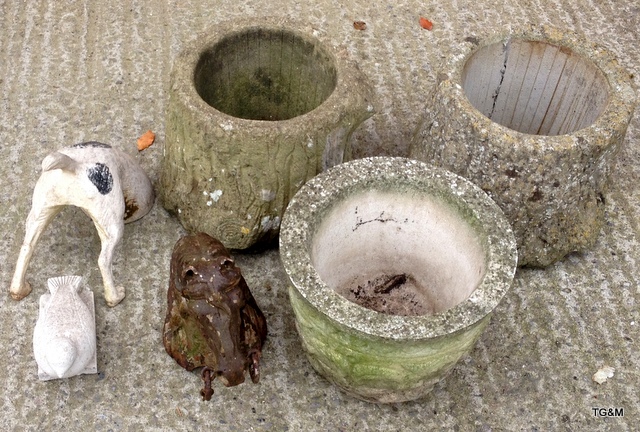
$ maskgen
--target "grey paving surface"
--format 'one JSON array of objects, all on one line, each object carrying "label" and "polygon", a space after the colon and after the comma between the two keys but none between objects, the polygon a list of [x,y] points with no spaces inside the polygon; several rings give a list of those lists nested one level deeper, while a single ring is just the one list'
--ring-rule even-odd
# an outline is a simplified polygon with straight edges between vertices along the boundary
[{"label": "grey paving surface", "polygon": [[[275,250],[237,257],[247,280],[267,316],[271,331],[264,351],[262,383],[226,388],[218,386],[210,403],[199,400],[200,377],[180,369],[164,352],[159,336],[164,318],[170,249],[184,230],[158,205],[143,220],[127,226],[115,263],[115,276],[128,290],[123,304],[109,309],[101,295],[96,295],[99,374],[43,383],[37,379],[31,341],[38,305],[47,277],[80,273],[95,292],[100,293],[101,280],[96,261],[100,242],[88,217],[71,208],[56,219],[40,243],[28,273],[35,292],[19,303],[0,295],[0,430],[195,430],[388,431],[441,430],[470,431],[638,431],[640,383],[640,287],[640,122],[637,113],[631,124],[607,200],[607,223],[593,251],[572,255],[547,270],[520,270],[515,282],[477,346],[427,398],[417,402],[378,406],[347,397],[311,370],[298,341],[286,292],[286,278]],[[268,14],[309,20],[308,31],[357,60],[374,85],[380,100],[379,112],[357,132],[356,155],[405,154],[410,137],[420,117],[424,95],[434,81],[438,65],[454,47],[493,28],[522,23],[545,23],[577,31],[613,51],[630,72],[637,71],[640,57],[640,6],[636,1],[608,0],[455,0],[448,2],[337,0],[302,2],[289,0],[261,1],[38,1],[0,0],[0,279],[7,290],[23,235],[24,223],[42,157],[58,147],[86,140],[109,142],[135,154],[135,139],[149,128],[159,134],[156,144],[138,157],[156,182],[162,152],[164,96],[172,60],[185,42],[210,25],[229,17],[245,17],[249,24]],[[591,376],[603,365],[615,367],[615,375],[602,385],[592,381]],[[594,417],[593,407],[624,408],[624,417]],[[421,14],[435,22],[433,32],[422,30],[417,23]],[[354,19],[367,21],[366,31],[353,30]]]}]

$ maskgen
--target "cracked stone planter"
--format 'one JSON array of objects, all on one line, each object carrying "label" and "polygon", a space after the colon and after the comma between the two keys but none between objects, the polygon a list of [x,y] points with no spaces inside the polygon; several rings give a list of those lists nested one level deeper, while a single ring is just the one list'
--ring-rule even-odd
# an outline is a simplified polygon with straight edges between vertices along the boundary
[{"label": "cracked stone planter", "polygon": [[607,51],[570,33],[546,27],[530,27],[510,34],[497,34],[478,41],[471,38],[463,50],[452,57],[439,74],[435,89],[427,103],[425,119],[419,127],[412,143],[411,157],[448,169],[476,183],[501,207],[513,227],[518,244],[520,265],[545,267],[574,251],[582,251],[592,246],[604,221],[604,207],[609,178],[635,107],[636,96],[629,76]]},{"label": "cracked stone planter", "polygon": [[371,88],[355,63],[348,61],[331,46],[308,34],[312,27],[280,19],[261,18],[258,25],[249,25],[245,19],[218,23],[186,47],[176,60],[172,71],[166,117],[166,138],[160,183],[160,198],[165,208],[174,213],[187,230],[205,232],[220,240],[227,248],[242,249],[277,238],[281,219],[289,200],[305,182],[327,168],[350,159],[350,137],[355,128],[372,115]]},{"label": "cracked stone planter", "polygon": [[313,367],[323,376],[351,395],[371,402],[392,403],[416,399],[426,395],[472,347],[489,322],[491,313],[511,286],[517,263],[516,243],[510,227],[501,210],[481,189],[457,175],[421,162],[403,158],[378,157],[352,161],[335,167],[309,181],[292,199],[283,219],[280,240],[281,260],[291,281],[289,294],[302,344]]}]

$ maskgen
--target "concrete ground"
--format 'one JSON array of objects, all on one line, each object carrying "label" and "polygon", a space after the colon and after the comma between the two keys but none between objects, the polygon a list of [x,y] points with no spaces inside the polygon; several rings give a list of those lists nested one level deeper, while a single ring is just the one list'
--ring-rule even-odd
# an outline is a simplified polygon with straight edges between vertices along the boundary
[{"label": "concrete ground", "polygon": [[[225,388],[216,383],[212,401],[200,401],[200,376],[184,371],[165,353],[161,343],[171,249],[184,230],[158,203],[143,220],[127,226],[114,263],[115,278],[127,288],[127,298],[115,308],[108,308],[101,294],[101,278],[96,264],[100,241],[88,217],[71,207],[54,221],[39,245],[27,274],[35,291],[21,302],[0,295],[0,429],[5,431],[48,430],[153,430],[393,431],[442,430],[467,431],[636,431],[640,420],[640,310],[640,116],[635,113],[606,200],[606,224],[593,250],[573,255],[545,270],[521,270],[474,350],[424,400],[393,405],[376,405],[349,398],[313,371],[300,346],[286,292],[287,280],[276,250],[236,257],[269,322],[269,340],[263,352],[261,383]],[[405,155],[411,135],[422,115],[424,96],[435,80],[439,63],[468,37],[481,37],[488,30],[526,23],[547,24],[576,31],[612,50],[638,83],[640,7],[636,1],[608,0],[455,0],[448,2],[340,0],[302,1],[157,0],[112,2],[0,0],[0,279],[6,292],[12,275],[42,158],[59,147],[92,139],[118,145],[135,155],[135,139],[149,128],[157,133],[157,143],[137,157],[156,183],[164,140],[164,105],[169,72],[174,58],[185,44],[205,28],[229,17],[243,17],[249,25],[270,14],[309,21],[308,31],[355,59],[374,85],[380,102],[377,114],[356,133],[356,155]],[[47,277],[78,273],[95,292],[99,374],[46,382],[38,381],[31,341],[40,295],[45,292]],[[614,375],[601,385],[593,381],[591,376],[605,365],[615,368]],[[624,409],[624,417],[601,417],[593,408]],[[433,31],[422,30],[417,22],[421,14],[434,22]],[[357,31],[351,25],[355,19],[367,22],[367,30]]]}]

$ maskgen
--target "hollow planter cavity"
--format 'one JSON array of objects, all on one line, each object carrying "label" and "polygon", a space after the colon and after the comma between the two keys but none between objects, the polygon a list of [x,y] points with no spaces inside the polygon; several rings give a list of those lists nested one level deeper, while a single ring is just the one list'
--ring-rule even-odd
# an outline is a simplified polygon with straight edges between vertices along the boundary
[{"label": "hollow planter cavity", "polygon": [[357,65],[336,54],[331,46],[305,33],[312,26],[265,17],[255,26],[247,25],[246,20],[234,20],[218,24],[187,46],[175,61],[171,76],[166,116],[166,138],[160,183],[160,196],[164,207],[175,214],[188,231],[203,231],[221,240],[227,248],[242,249],[277,238],[281,218],[290,198],[306,181],[321,171],[351,158],[349,140],[356,127],[373,114],[370,87]]},{"label": "hollow planter cavity", "polygon": [[573,34],[546,27],[529,27],[512,33],[489,36],[476,44],[469,43],[446,64],[427,103],[425,119],[418,128],[411,147],[411,157],[448,169],[474,182],[489,194],[502,209],[513,227],[518,244],[520,265],[546,266],[560,259],[570,252],[585,250],[593,244],[604,221],[605,196],[610,175],[637,101],[628,75],[607,51]]},{"label": "hollow planter cavity", "polygon": [[418,161],[401,158],[378,157],[357,160],[337,166],[309,181],[293,198],[284,216],[280,236],[280,256],[291,281],[289,292],[301,341],[311,363],[318,372],[349,394],[368,401],[390,403],[411,400],[424,396],[449,372],[461,356],[469,352],[489,321],[492,312],[511,285],[517,261],[516,244],[510,227],[501,211],[482,190],[457,175]]}]

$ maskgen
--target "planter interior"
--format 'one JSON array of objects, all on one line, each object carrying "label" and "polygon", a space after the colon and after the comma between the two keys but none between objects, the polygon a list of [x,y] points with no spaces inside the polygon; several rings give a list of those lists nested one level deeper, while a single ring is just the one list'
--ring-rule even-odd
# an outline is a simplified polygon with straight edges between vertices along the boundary
[{"label": "planter interior", "polygon": [[511,39],[505,42],[498,42],[481,48],[468,59],[462,71],[462,86],[466,95],[473,106],[490,119],[506,127],[524,133],[536,135],[559,135],[568,134],[591,125],[605,109],[609,98],[608,84],[604,75],[593,62],[575,53],[571,49],[536,40]]},{"label": "planter interior", "polygon": [[307,40],[286,29],[271,29],[250,28],[227,36],[209,50],[202,53],[194,73],[195,88],[199,95],[211,106],[226,114],[243,119],[275,121],[290,119],[306,113],[320,106],[331,94],[336,86],[336,69],[332,58],[322,47]]},{"label": "planter interior", "polygon": [[510,286],[515,271],[517,256],[513,234],[500,209],[477,187],[455,174],[409,159],[380,157],[360,159],[337,166],[309,181],[293,198],[284,216],[280,236],[280,256],[291,281],[290,298],[296,317],[296,325],[310,362],[317,371],[349,394],[368,401],[390,403],[416,399],[427,394],[471,348],[486,326],[493,310]]},{"label": "planter interior", "polygon": [[407,195],[378,189],[359,193],[346,198],[326,215],[313,239],[311,261],[322,281],[339,294],[360,305],[379,312],[397,315],[422,315],[442,312],[457,305],[469,297],[484,276],[486,265],[486,257],[479,238],[466,221],[440,200],[430,196]]}]

